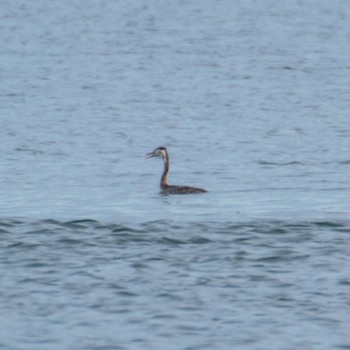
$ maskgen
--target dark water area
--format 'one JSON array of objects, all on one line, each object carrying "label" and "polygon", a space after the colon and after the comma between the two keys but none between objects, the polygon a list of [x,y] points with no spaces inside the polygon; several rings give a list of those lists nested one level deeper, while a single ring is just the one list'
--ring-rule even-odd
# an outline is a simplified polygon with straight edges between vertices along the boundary
[{"label": "dark water area", "polygon": [[[7,350],[52,349],[201,349],[349,349],[350,301],[349,297],[350,163],[349,87],[350,83],[350,8],[347,1],[213,1],[52,1],[18,2],[3,0],[0,7],[0,126],[1,130],[0,245],[1,284],[0,289],[0,347]],[[170,184],[188,185],[208,189],[208,193],[195,196],[160,196],[159,181],[163,165],[160,159],[144,159],[144,155],[159,146],[167,147],[170,157]]]},{"label": "dark water area", "polygon": [[348,273],[350,224],[343,222],[298,222],[264,221],[240,223],[221,223],[209,222],[181,224],[177,222],[157,221],[131,226],[107,224],[92,220],[61,222],[53,220],[26,222],[19,220],[1,221],[1,264],[3,268],[1,282],[1,308],[3,317],[0,346],[5,349],[40,349],[63,348],[106,349],[155,348],[184,349],[227,349],[234,344],[239,348],[281,348],[285,349],[306,348],[348,348],[349,300],[350,277]]}]

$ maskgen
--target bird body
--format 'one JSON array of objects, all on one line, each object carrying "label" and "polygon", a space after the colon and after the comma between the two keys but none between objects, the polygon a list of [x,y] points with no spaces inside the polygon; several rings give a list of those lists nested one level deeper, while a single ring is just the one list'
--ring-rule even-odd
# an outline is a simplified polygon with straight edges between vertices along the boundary
[{"label": "bird body", "polygon": [[160,181],[161,193],[168,195],[169,194],[188,194],[203,193],[208,192],[204,189],[187,186],[183,186],[169,185],[168,182],[169,164],[170,164],[169,160],[169,156],[166,147],[158,147],[152,152],[146,154],[145,158],[156,157],[161,157],[164,162],[164,169]]}]

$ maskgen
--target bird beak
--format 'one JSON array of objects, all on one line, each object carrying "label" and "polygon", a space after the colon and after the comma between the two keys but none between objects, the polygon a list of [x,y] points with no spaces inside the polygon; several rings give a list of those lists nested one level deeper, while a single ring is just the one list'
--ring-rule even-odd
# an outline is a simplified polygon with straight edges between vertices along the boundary
[{"label": "bird beak", "polygon": [[147,154],[146,153],[145,158],[149,158],[154,156],[154,152],[151,152]]}]

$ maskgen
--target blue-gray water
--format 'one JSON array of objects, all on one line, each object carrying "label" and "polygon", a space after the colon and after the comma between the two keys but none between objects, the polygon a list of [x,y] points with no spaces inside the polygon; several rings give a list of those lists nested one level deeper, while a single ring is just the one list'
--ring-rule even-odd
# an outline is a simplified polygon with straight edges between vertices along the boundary
[{"label": "blue-gray water", "polygon": [[[349,327],[350,323],[350,185],[349,181],[350,153],[350,9],[348,1],[181,1],[4,1],[0,4],[0,118],[1,136],[0,269],[0,348],[9,350],[48,349],[160,349],[168,350],[257,349],[350,349]],[[144,154],[161,145],[168,147],[171,159],[170,183],[206,187],[208,194],[193,196],[160,196],[158,185],[163,163],[157,159],[144,159]]]}]

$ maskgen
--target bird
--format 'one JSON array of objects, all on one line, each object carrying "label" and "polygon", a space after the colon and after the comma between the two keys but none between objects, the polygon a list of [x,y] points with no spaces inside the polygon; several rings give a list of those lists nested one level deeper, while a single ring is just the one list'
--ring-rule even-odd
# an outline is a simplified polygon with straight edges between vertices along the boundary
[{"label": "bird", "polygon": [[158,147],[151,152],[145,155],[145,158],[158,157],[162,157],[164,164],[164,169],[161,178],[160,183],[161,193],[166,195],[179,194],[191,194],[204,193],[208,191],[201,188],[186,186],[168,185],[169,161],[169,157],[167,149],[164,147]]}]

